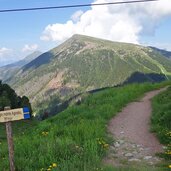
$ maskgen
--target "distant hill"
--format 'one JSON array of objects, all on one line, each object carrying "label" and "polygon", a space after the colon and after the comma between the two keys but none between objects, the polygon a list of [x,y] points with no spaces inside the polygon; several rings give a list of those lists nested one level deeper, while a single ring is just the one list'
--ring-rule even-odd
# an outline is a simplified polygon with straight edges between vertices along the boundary
[{"label": "distant hill", "polygon": [[0,80],[3,80],[4,81],[8,79],[20,69],[20,68],[36,58],[43,53],[40,53],[42,52],[36,51],[34,52],[23,59],[14,63],[4,66],[0,67]]},{"label": "distant hill", "polygon": [[161,49],[155,47],[151,47],[151,46],[149,47],[156,51],[160,53],[164,56],[170,59],[171,59],[171,51],[169,51]]},{"label": "distant hill", "polygon": [[134,44],[114,42],[95,38],[81,35],[74,35],[64,43],[49,51],[39,56],[38,57],[22,67],[8,82],[14,88],[15,88],[20,95],[25,95],[32,99],[33,105],[45,108],[47,108],[53,98],[57,98],[57,100],[65,100],[78,93],[96,89],[118,85],[124,82],[134,73],[138,72],[146,74],[150,74],[163,75],[161,81],[164,79],[168,79],[171,75],[171,61],[156,50],[154,48],[146,47]]}]

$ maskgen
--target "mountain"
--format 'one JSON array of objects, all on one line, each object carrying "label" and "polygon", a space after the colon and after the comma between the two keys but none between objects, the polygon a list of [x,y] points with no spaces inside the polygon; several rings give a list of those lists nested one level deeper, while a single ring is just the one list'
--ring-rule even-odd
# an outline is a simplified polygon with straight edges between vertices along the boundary
[{"label": "mountain", "polygon": [[86,36],[80,35],[74,35],[62,44],[51,50],[39,56],[38,57],[22,67],[8,82],[20,95],[25,95],[31,98],[33,106],[37,106],[40,108],[48,108],[51,102],[64,100],[79,93],[95,89],[121,84],[135,73],[138,72],[143,73],[147,75],[155,73],[157,75],[164,75],[164,79],[171,77],[171,61],[153,48],[141,46],[136,44],[122,43],[109,41]]},{"label": "mountain", "polygon": [[27,56],[23,59],[14,63],[4,66],[0,67],[0,80],[3,80],[4,81],[8,79],[14,74],[23,66],[30,62],[36,58],[43,53],[40,53],[42,52],[36,51],[31,54]]},{"label": "mountain", "polygon": [[17,66],[21,67],[25,65],[33,60],[42,54],[42,52],[38,51],[36,51],[32,53],[27,56],[23,59],[17,62],[10,65],[8,66]]},{"label": "mountain", "polygon": [[151,46],[149,47],[160,53],[164,56],[170,59],[171,59],[171,52],[166,50],[160,49],[155,47],[151,47]]}]

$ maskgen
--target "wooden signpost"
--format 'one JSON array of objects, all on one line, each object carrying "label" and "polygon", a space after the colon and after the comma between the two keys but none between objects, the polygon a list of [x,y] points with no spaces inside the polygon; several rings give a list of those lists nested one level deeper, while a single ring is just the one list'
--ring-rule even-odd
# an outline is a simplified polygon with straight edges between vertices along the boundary
[{"label": "wooden signpost", "polygon": [[14,158],[14,147],[12,131],[12,126],[11,121],[15,121],[25,119],[29,119],[30,117],[29,109],[27,108],[23,108],[15,109],[11,110],[10,107],[5,107],[3,112],[2,110],[0,113],[0,121],[1,123],[5,123],[6,127],[7,138],[9,154],[10,167],[10,171],[15,171]]}]

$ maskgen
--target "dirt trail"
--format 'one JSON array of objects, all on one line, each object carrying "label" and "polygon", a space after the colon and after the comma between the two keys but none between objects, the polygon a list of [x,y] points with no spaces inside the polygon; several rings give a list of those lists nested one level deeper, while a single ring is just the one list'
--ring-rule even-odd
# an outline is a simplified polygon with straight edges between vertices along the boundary
[{"label": "dirt trail", "polygon": [[162,88],[162,89],[149,92],[139,101],[137,102],[133,102],[129,104],[119,113],[110,121],[108,128],[109,131],[113,136],[116,141],[110,148],[108,158],[105,159],[105,163],[112,164],[116,166],[116,164],[119,165],[123,163],[124,162],[144,162],[152,165],[162,160],[155,156],[155,153],[162,152],[163,148],[153,133],[150,132],[150,118],[152,110],[151,103],[151,98],[163,91],[164,91],[168,88]]}]

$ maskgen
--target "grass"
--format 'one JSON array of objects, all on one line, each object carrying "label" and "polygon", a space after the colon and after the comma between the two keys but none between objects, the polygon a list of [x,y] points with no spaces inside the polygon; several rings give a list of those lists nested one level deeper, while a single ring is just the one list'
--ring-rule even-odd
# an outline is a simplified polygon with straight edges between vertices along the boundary
[{"label": "grass", "polygon": [[[16,171],[35,171],[46,170],[48,169],[54,171],[56,170],[61,171],[89,171],[100,170],[111,171],[113,168],[103,168],[102,160],[105,155],[109,145],[113,140],[110,139],[107,134],[106,126],[109,120],[119,112],[126,104],[139,98],[146,92],[155,89],[159,88],[167,84],[135,84],[126,86],[119,88],[112,88],[87,96],[81,105],[69,107],[68,109],[54,117],[53,117],[41,122],[35,121],[25,121],[13,123],[14,127],[15,157]],[[9,170],[8,154],[5,131],[1,125],[0,130],[0,170],[5,171]],[[58,167],[52,167],[52,163],[56,163]],[[118,170],[117,168],[112,170]]]},{"label": "grass", "polygon": [[165,154],[161,155],[165,158],[171,161],[171,87],[169,87],[168,90],[162,93],[155,97],[154,98],[152,103],[153,107],[153,114],[151,119],[152,127],[152,131],[156,132],[157,135],[161,143],[165,144],[166,147]]}]

